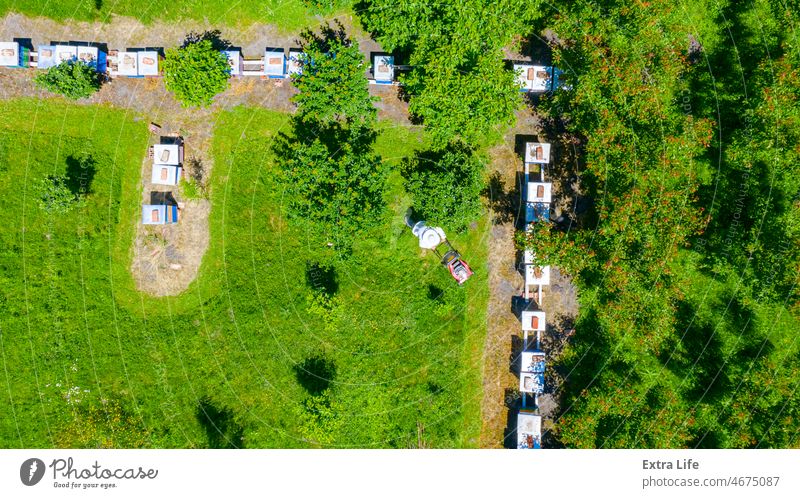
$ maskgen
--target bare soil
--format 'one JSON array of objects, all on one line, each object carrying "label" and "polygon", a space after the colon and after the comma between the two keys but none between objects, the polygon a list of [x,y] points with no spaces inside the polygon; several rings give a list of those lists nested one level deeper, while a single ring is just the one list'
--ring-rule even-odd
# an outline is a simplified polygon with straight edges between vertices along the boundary
[{"label": "bare soil", "polygon": [[[512,447],[515,443],[514,432],[520,399],[518,389],[518,356],[522,347],[522,335],[519,315],[524,284],[521,262],[522,258],[514,243],[514,233],[524,225],[521,194],[524,171],[522,157],[525,142],[532,141],[550,142],[535,112],[527,108],[518,113],[516,127],[507,134],[503,143],[490,150],[491,164],[488,200],[494,222],[489,250],[489,275],[490,296],[487,314],[488,326],[484,355],[484,389],[481,442],[482,447]],[[541,308],[547,315],[547,329],[542,338],[542,349],[547,353],[550,363],[558,356],[571,332],[578,309],[576,289],[569,279],[556,268],[551,268],[551,285],[544,289]],[[548,390],[539,399],[539,412],[544,418],[543,430],[547,431],[552,425],[552,418],[558,411],[557,383],[548,378]],[[548,180],[554,182],[554,199],[558,199],[560,183],[558,144],[553,144],[550,170],[546,173]],[[557,214],[562,208],[562,204],[568,207],[569,201],[554,200]]]}]

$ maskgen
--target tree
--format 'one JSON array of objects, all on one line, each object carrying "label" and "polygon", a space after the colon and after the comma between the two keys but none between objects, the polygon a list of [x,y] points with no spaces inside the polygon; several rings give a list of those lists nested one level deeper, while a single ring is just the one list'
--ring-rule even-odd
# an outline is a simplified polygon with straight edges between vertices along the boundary
[{"label": "tree", "polygon": [[744,272],[757,295],[771,297],[797,304],[800,294],[797,277],[800,273],[800,151],[796,146],[800,137],[800,62],[788,56],[777,58],[773,56],[761,64],[753,77],[758,89],[749,96],[754,106],[742,113],[749,126],[735,131],[724,150],[724,157],[727,174],[721,178],[719,189],[722,201],[717,204],[710,230],[708,248],[713,250],[731,265],[731,274]]},{"label": "tree", "polygon": [[68,180],[66,176],[62,175],[51,175],[38,182],[35,186],[35,192],[38,196],[39,207],[48,213],[59,214],[65,214],[74,208],[80,201],[79,196],[72,192],[68,185]]},{"label": "tree", "polygon": [[299,407],[294,408],[299,424],[300,436],[307,442],[316,446],[330,446],[334,444],[343,428],[344,424],[341,404],[337,402],[330,390],[326,390],[320,394],[306,398]]},{"label": "tree", "polygon": [[287,194],[289,218],[304,229],[316,243],[333,244],[340,253],[348,253],[358,234],[380,223],[384,214],[384,194],[387,171],[381,159],[373,150],[375,138],[374,126],[376,113],[363,76],[363,55],[359,52],[357,44],[349,40],[340,25],[337,30],[325,25],[319,35],[309,31],[302,33],[302,74],[292,77],[300,93],[293,98],[299,107],[292,119],[292,134],[278,141],[274,149],[281,165],[281,179]]},{"label": "tree", "polygon": [[[775,31],[788,12],[780,3],[699,2],[690,9],[676,9],[668,1],[598,6],[594,1],[562,2],[549,28],[559,42],[554,48],[555,63],[570,68],[571,89],[541,103],[578,148],[583,192],[594,198],[594,207],[566,234],[542,223],[517,238],[539,262],[568,266],[584,297],[574,337],[556,360],[558,369],[571,373],[562,386],[561,410],[554,432],[563,444],[580,447],[797,446],[796,419],[800,410],[793,388],[800,363],[789,302],[796,300],[800,223],[797,180],[799,76],[797,60],[781,53],[793,46]],[[737,18],[735,29],[713,21]],[[723,42],[728,35],[741,41],[734,47]],[[765,33],[751,39],[749,35],[763,28]],[[777,8],[772,20],[768,9]]]},{"label": "tree", "polygon": [[404,93],[408,96],[412,115],[422,121],[431,133],[437,148],[457,137],[473,145],[495,129],[513,123],[514,112],[522,103],[513,72],[504,66],[502,50],[533,30],[533,21],[542,16],[539,1],[523,2],[511,0],[482,0],[418,2],[387,0],[366,0],[358,11],[364,25],[387,50],[409,54],[410,73],[401,78]]},{"label": "tree", "polygon": [[480,216],[482,208],[480,198],[480,194],[485,185],[483,174],[484,164],[464,142],[453,142],[444,150],[429,150],[416,154],[414,158],[404,164],[403,171],[405,178],[406,190],[412,195],[414,212],[431,224],[441,226],[452,231],[461,231],[467,228],[469,224]]},{"label": "tree", "polygon": [[226,55],[215,48],[210,39],[202,39],[186,44],[181,48],[167,50],[164,65],[164,79],[167,90],[173,92],[178,100],[185,106],[198,106],[205,107],[211,104],[215,95],[223,91],[227,88],[230,75],[230,68]]},{"label": "tree", "polygon": [[316,126],[326,126],[334,122],[346,123],[348,125],[369,126],[373,122],[377,112],[373,105],[374,99],[369,96],[368,87],[364,79],[365,65],[364,58],[358,48],[358,44],[348,38],[341,25],[334,29],[326,24],[319,35],[307,29],[300,35],[303,55],[300,61],[302,72],[292,76],[294,85],[300,92],[292,99],[298,105],[298,113],[302,119],[314,120]]},{"label": "tree", "polygon": [[514,74],[505,67],[500,50],[495,50],[480,55],[474,63],[467,67],[442,62],[451,53],[451,46],[435,49],[435,54],[427,53],[425,62],[421,61],[403,80],[403,89],[410,97],[409,111],[415,117],[421,120],[431,134],[434,146],[442,147],[452,140],[460,139],[472,144],[480,143],[497,130],[513,123],[515,111],[521,106],[522,102]]},{"label": "tree", "polygon": [[287,192],[289,217],[304,228],[308,236],[319,242],[329,243],[346,252],[350,249],[358,233],[378,224],[383,219],[384,205],[383,196],[387,172],[380,158],[371,151],[372,131],[358,128],[351,130],[336,126],[325,130],[324,136],[311,137],[303,132],[309,129],[295,126],[295,136],[285,140],[279,148],[282,170],[282,182]]},{"label": "tree", "polygon": [[599,7],[594,3],[581,1],[563,5],[550,23],[554,38],[561,40],[552,53],[557,66],[569,67],[572,90],[558,93],[540,105],[580,146],[582,188],[595,200],[585,232],[559,233],[547,224],[522,237],[537,259],[556,264],[565,262],[583,292],[591,297],[582,308],[575,335],[557,365],[566,371],[580,371],[564,385],[561,405],[565,408],[555,429],[561,441],[570,446],[591,447],[684,446],[692,440],[696,429],[680,420],[694,417],[681,382],[662,366],[681,337],[677,333],[685,283],[678,265],[680,252],[705,228],[706,216],[698,201],[698,191],[708,175],[705,153],[712,139],[712,122],[686,113],[678,104],[689,85],[685,74],[692,69],[686,53],[691,23],[667,2]]},{"label": "tree", "polygon": [[49,68],[44,72],[37,75],[34,80],[40,86],[54,93],[60,94],[70,99],[76,100],[89,97],[100,89],[101,83],[101,77],[94,66],[80,60],[76,61],[69,60]]}]

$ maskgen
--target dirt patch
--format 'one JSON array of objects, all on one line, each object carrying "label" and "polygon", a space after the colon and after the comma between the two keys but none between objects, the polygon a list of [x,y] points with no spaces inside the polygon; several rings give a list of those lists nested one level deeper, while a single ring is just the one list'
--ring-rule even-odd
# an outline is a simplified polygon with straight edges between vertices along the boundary
[{"label": "dirt patch", "polygon": [[[522,156],[525,142],[537,140],[548,141],[543,132],[542,125],[535,112],[526,109],[518,113],[516,127],[507,134],[503,143],[490,150],[491,165],[490,182],[487,196],[494,223],[489,251],[490,291],[487,338],[484,350],[484,396],[482,408],[483,420],[480,444],[485,447],[511,447],[514,443],[513,438],[520,401],[517,358],[522,347],[522,335],[519,314],[524,282],[522,270],[522,256],[513,243],[515,231],[524,227],[521,193],[524,179]],[[557,358],[570,335],[578,309],[577,292],[570,279],[555,268],[551,268],[551,284],[544,289],[541,308],[547,315],[547,329],[542,338],[542,347],[551,362]],[[547,377],[546,392],[539,399],[539,413],[544,418],[543,431],[552,427],[552,418],[558,411],[558,380]],[[555,183],[564,174],[553,172],[559,169],[558,157],[555,153],[546,177]],[[568,201],[557,200],[558,191],[554,189],[554,209],[567,209]]]},{"label": "dirt patch", "polygon": [[210,212],[210,203],[205,200],[188,200],[180,211],[179,224],[155,226],[139,224],[134,245],[134,256],[131,269],[139,290],[158,296],[177,295],[184,291],[195,278],[204,254],[209,245],[208,226],[208,216]]},{"label": "dirt patch", "polygon": [[[518,377],[513,368],[513,349],[514,337],[519,333],[520,323],[513,311],[513,299],[522,293],[524,281],[517,269],[517,252],[514,243],[514,235],[520,212],[519,185],[518,172],[522,170],[521,156],[516,153],[515,140],[516,133],[509,133],[504,142],[490,150],[490,180],[487,196],[493,222],[488,256],[489,286],[490,294],[487,313],[488,328],[484,350],[484,358],[481,447],[503,447],[508,434],[509,414],[508,405],[514,402],[513,392],[518,385]],[[518,128],[525,129],[531,116],[521,115],[518,120]]]}]

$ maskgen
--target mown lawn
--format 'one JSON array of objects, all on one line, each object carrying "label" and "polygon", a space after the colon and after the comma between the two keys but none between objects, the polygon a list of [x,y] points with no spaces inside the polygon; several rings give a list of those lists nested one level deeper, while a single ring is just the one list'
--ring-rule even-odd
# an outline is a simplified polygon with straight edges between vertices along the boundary
[{"label": "mown lawn", "polygon": [[[138,215],[140,162],[147,140],[146,126],[112,109],[29,100],[0,103],[0,210],[7,220],[0,229],[0,397],[0,447],[98,446],[213,447],[404,447],[422,442],[433,447],[475,446],[480,427],[481,351],[486,325],[485,224],[454,240],[478,272],[464,288],[457,287],[431,254],[422,255],[401,219],[407,203],[396,172],[390,178],[389,211],[385,225],[358,244],[351,258],[317,269],[326,249],[306,246],[303,235],[285,223],[269,144],[278,131],[289,131],[286,114],[242,107],[219,116],[213,147],[215,165],[211,180],[211,243],[197,279],[181,297],[157,299],[138,293],[129,274],[130,250]],[[32,198],[29,185],[35,180],[67,169],[68,157],[90,151],[97,164],[86,206],[66,215],[45,215]],[[394,164],[425,142],[419,131],[382,123],[377,149]]]},{"label": "mown lawn", "polygon": [[112,15],[127,16],[133,17],[147,24],[155,21],[206,20],[213,25],[246,26],[255,23],[273,24],[283,31],[296,31],[304,27],[318,24],[319,15],[325,17],[346,12],[349,8],[351,2],[347,0],[278,0],[227,2],[220,0],[190,0],[178,2],[166,0],[150,0],[146,1],[128,0],[115,1],[105,0],[60,0],[55,2],[47,0],[20,0],[16,1],[0,0],[0,13],[17,12],[36,17],[46,17],[61,21],[69,20],[84,21],[108,21]]}]

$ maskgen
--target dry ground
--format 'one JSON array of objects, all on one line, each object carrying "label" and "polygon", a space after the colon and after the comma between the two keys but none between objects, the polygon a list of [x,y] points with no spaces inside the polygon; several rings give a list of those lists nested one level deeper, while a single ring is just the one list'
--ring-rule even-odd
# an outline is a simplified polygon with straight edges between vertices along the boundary
[{"label": "dry ground", "polygon": [[[481,447],[500,447],[512,445],[518,405],[518,373],[515,366],[522,342],[521,326],[518,313],[519,297],[523,294],[524,279],[520,269],[521,255],[514,245],[514,231],[522,227],[521,192],[523,170],[522,149],[527,141],[552,141],[546,136],[536,115],[527,108],[517,114],[517,126],[504,137],[504,142],[490,150],[491,162],[489,201],[494,223],[489,248],[490,295],[487,320],[488,326],[484,355],[484,393],[481,442]],[[566,339],[570,335],[578,307],[576,290],[569,278],[553,267],[551,275],[551,285],[545,288],[541,308],[547,315],[548,328],[542,339],[542,347],[551,362],[561,350]],[[548,180],[554,181],[554,216],[569,211],[570,201],[560,198],[571,194],[561,190],[563,172],[559,168],[559,144],[554,143]],[[556,384],[548,377],[548,390],[539,400],[540,413],[544,416],[544,431],[548,430],[557,411],[557,397],[552,389]]]}]

